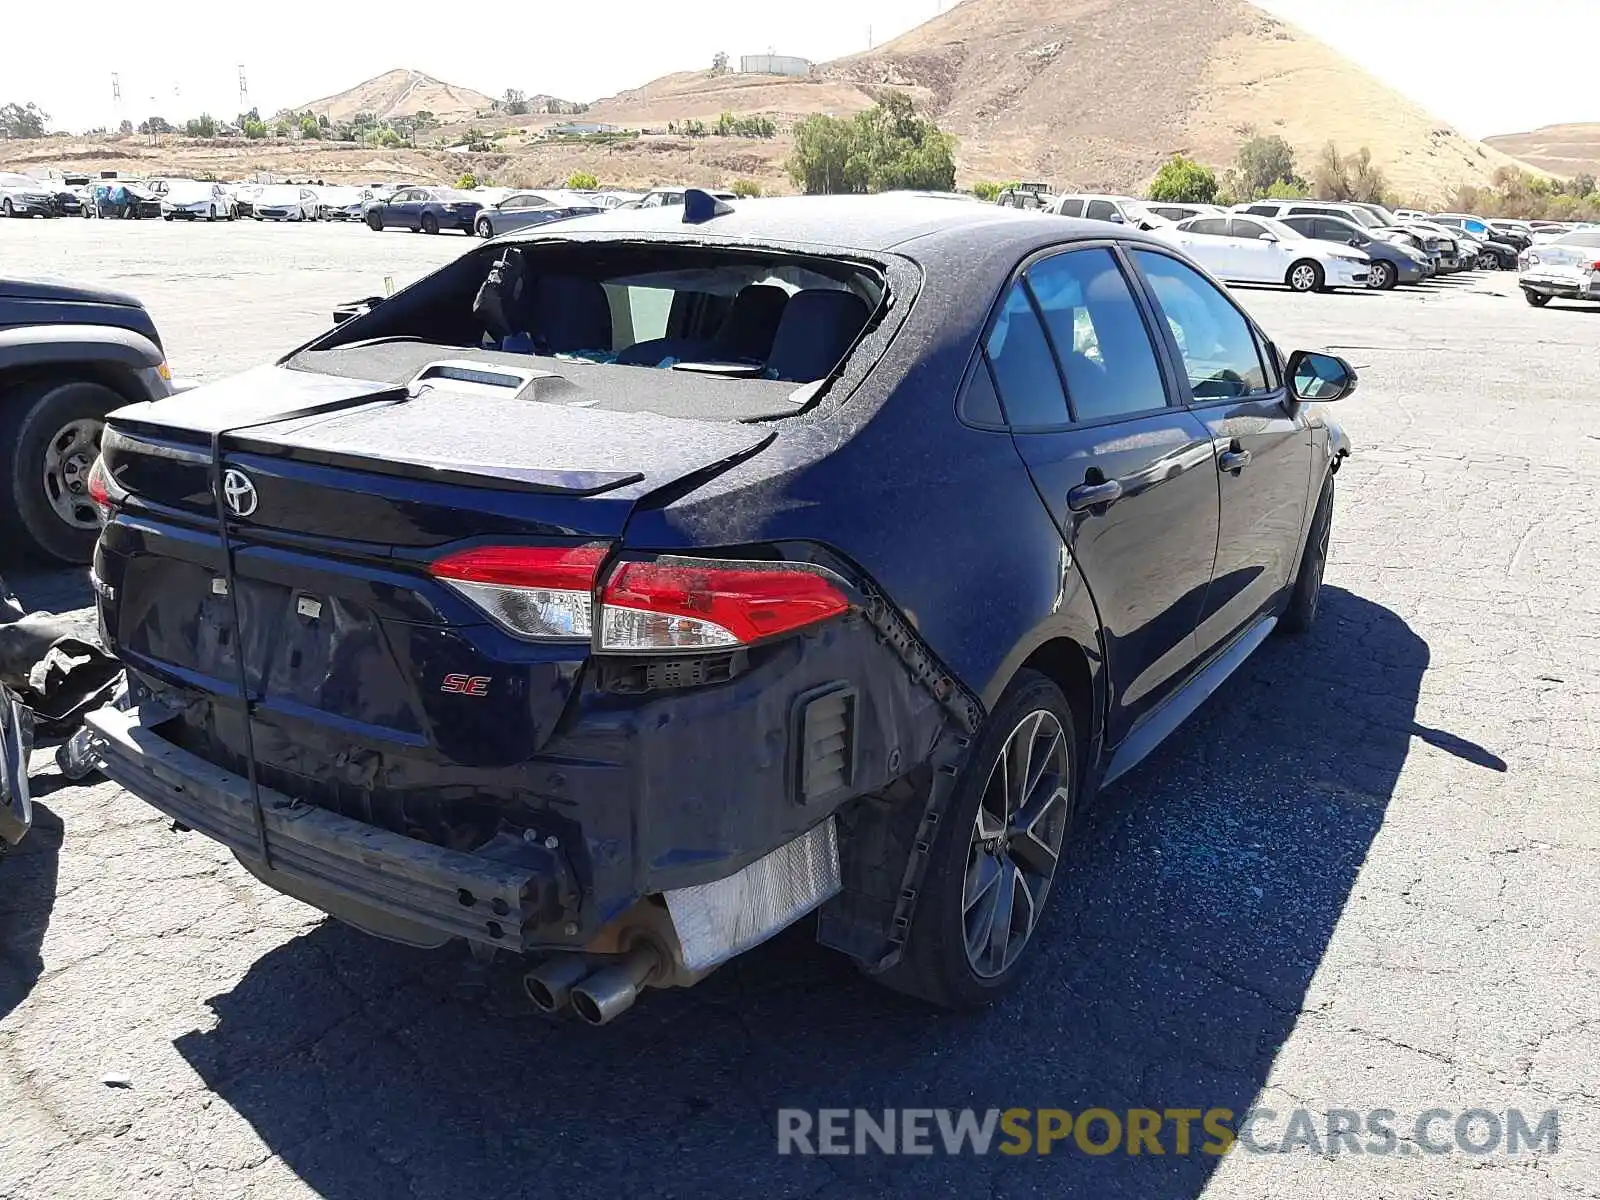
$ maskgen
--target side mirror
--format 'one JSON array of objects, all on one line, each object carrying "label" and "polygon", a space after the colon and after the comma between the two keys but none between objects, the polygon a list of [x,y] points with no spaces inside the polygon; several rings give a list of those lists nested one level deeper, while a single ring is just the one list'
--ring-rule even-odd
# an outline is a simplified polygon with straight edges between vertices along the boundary
[{"label": "side mirror", "polygon": [[1120,212],[1113,212],[1109,219],[1112,223],[1123,224],[1127,224],[1126,220]]},{"label": "side mirror", "polygon": [[1276,235],[1269,231],[1262,234],[1259,239],[1264,242],[1271,243],[1278,243],[1279,239]]},{"label": "side mirror", "polygon": [[1343,359],[1335,356],[1301,350],[1292,353],[1286,366],[1292,392],[1300,400],[1314,402],[1331,402],[1347,396],[1355,390],[1358,380],[1355,370]]}]

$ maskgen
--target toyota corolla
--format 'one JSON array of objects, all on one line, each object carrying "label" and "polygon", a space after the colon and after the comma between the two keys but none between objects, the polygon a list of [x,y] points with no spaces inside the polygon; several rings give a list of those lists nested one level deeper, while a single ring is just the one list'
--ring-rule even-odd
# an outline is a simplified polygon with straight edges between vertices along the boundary
[{"label": "toyota corolla", "polygon": [[1146,756],[1274,632],[1304,633],[1315,617],[1345,439],[1321,407],[1356,386],[1340,359],[1279,349],[1225,290],[1175,247],[1129,228],[915,196],[779,199],[741,205],[691,191],[682,207],[579,219],[483,245],[265,369],[112,415],[92,487],[107,520],[94,566],[104,638],[131,670],[133,705],[92,714],[97,750],[110,776],[188,829],[226,844],[259,879],[372,933],[423,947],[462,938],[481,954],[524,955],[529,996],[602,1024],[648,987],[684,986],[812,912],[818,938],[888,984],[942,1005],[979,1005],[1017,982],[1051,894],[1074,887],[1063,856],[1082,805]]}]

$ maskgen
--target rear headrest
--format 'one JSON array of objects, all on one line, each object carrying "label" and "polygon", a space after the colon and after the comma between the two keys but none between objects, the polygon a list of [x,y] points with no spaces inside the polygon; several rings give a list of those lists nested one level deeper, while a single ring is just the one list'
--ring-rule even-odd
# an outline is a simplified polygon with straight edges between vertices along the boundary
[{"label": "rear headrest", "polygon": [[766,361],[772,350],[778,328],[789,302],[789,294],[779,286],[758,284],[745,287],[736,296],[715,339],[719,353],[734,359],[746,359],[758,362]]},{"label": "rear headrest", "polygon": [[613,342],[612,317],[609,300],[602,285],[594,280],[563,276],[543,276],[536,282],[529,330],[540,352],[553,354],[589,350],[609,351]]},{"label": "rear headrest", "polygon": [[864,328],[869,315],[866,303],[851,292],[819,289],[802,291],[790,297],[767,361],[769,377],[796,383],[809,383],[825,378]]}]

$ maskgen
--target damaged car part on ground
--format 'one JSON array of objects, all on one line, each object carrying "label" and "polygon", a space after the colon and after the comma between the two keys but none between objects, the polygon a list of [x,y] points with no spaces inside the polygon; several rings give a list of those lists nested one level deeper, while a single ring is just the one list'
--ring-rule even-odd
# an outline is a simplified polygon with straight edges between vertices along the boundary
[{"label": "damaged car part on ground", "polygon": [[66,756],[67,777],[80,780],[93,770],[94,763],[81,757],[85,741],[78,738],[84,713],[113,702],[124,679],[120,662],[74,635],[68,622],[46,612],[27,613],[0,578],[0,847],[17,844],[32,825],[27,772],[35,738],[68,738],[80,757]]},{"label": "damaged car part on ground", "polygon": [[646,987],[686,985],[813,910],[820,939],[893,986],[942,1004],[984,1003],[1018,979],[1079,805],[1153,749],[1275,629],[1305,630],[1315,616],[1344,436],[1316,406],[1354,388],[1354,372],[1331,356],[1281,353],[1221,288],[1177,251],[1135,230],[913,197],[771,200],[741,206],[691,192],[681,208],[578,220],[505,238],[362,310],[274,366],[112,417],[94,483],[107,522],[94,565],[104,639],[131,670],[129,705],[91,713],[95,752],[111,777],[185,826],[223,842],[266,883],[379,935],[426,947],[452,940],[530,956],[529,996],[603,1024]]}]

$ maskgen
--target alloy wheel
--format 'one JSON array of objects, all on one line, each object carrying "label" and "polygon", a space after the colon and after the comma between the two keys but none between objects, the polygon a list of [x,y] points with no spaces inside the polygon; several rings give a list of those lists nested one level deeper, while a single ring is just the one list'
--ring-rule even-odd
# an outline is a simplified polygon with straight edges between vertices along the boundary
[{"label": "alloy wheel", "polygon": [[1382,290],[1388,288],[1390,281],[1390,272],[1394,269],[1386,262],[1379,261],[1374,263],[1371,269],[1368,282],[1370,287],[1377,290]]},{"label": "alloy wheel", "polygon": [[57,515],[71,528],[92,529],[98,526],[98,515],[88,495],[88,476],[98,454],[103,425],[100,420],[81,418],[67,423],[54,435],[46,446],[43,467],[43,480],[46,497]]},{"label": "alloy wheel", "polygon": [[1013,729],[991,769],[971,832],[961,904],[967,960],[974,973],[984,978],[996,978],[1014,964],[1036,928],[1055,873],[1071,810],[1071,754],[1067,737],[1059,719],[1046,708],[1026,714]]},{"label": "alloy wheel", "polygon": [[1291,286],[1298,291],[1312,291],[1316,284],[1316,271],[1310,264],[1302,264],[1294,269],[1291,275]]}]

